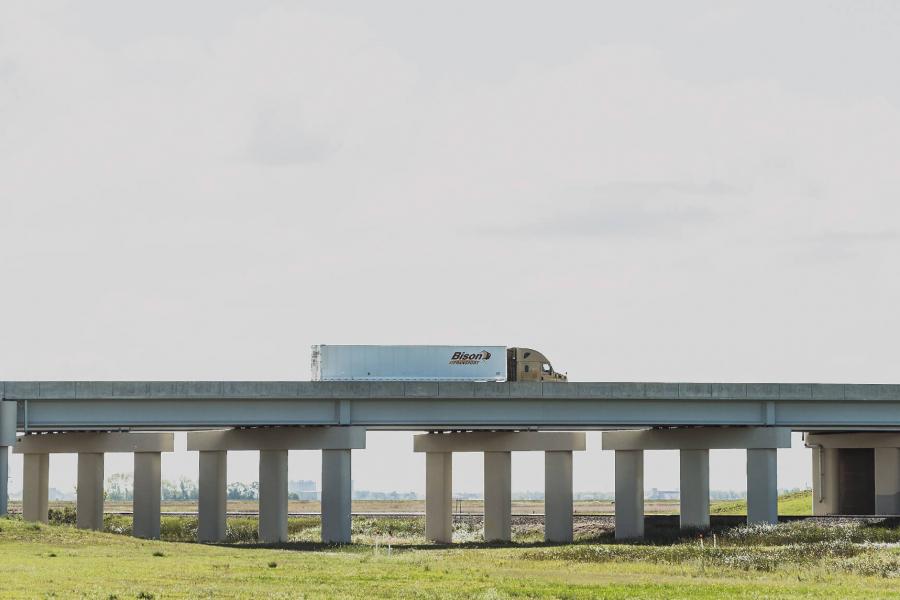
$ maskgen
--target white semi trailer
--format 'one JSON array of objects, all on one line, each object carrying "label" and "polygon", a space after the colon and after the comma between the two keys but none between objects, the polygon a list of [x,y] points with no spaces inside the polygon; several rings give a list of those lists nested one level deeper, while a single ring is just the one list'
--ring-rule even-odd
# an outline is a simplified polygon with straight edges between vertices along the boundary
[{"label": "white semi trailer", "polygon": [[485,382],[520,381],[567,381],[567,375],[556,372],[543,354],[529,348],[494,346],[382,345],[313,345],[311,355],[311,380],[316,381],[462,381]]}]

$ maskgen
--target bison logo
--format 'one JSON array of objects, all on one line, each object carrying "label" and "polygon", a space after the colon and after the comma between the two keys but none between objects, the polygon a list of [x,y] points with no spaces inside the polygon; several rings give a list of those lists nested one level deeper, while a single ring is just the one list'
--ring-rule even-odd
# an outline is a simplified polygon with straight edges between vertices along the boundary
[{"label": "bison logo", "polygon": [[453,353],[448,364],[455,365],[474,365],[484,360],[488,360],[492,356],[490,352],[486,350],[482,350],[481,352],[470,354],[458,351]]}]

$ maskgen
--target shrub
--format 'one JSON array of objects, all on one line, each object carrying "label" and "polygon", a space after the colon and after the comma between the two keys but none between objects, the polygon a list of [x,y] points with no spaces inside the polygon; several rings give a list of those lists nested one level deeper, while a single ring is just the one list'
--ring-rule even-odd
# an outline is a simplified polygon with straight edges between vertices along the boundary
[{"label": "shrub", "polygon": [[237,518],[232,518],[227,520],[226,529],[226,541],[229,543],[254,543],[258,541],[258,520],[254,518],[242,517]]},{"label": "shrub", "polygon": [[119,515],[104,515],[104,532],[126,535],[132,535],[132,518],[130,517]]},{"label": "shrub", "polygon": [[56,525],[62,524],[71,525],[76,525],[76,509],[70,506],[66,506],[62,509],[50,509],[48,515],[49,519],[49,523]]},{"label": "shrub", "polygon": [[199,522],[197,517],[171,516],[163,516],[161,519],[161,538],[167,541],[190,542],[196,541],[197,537]]},{"label": "shrub", "polygon": [[367,517],[363,518],[354,518],[352,525],[352,534],[375,537],[421,537],[425,535],[424,519],[420,517],[411,518],[393,517]]}]

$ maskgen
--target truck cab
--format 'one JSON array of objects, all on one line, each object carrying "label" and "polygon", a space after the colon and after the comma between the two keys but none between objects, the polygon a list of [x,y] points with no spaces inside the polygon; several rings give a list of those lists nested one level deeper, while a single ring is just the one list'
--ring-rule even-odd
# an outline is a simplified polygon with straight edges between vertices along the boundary
[{"label": "truck cab", "polygon": [[567,382],[567,374],[556,372],[544,354],[529,348],[513,347],[507,349],[508,381],[546,381]]}]

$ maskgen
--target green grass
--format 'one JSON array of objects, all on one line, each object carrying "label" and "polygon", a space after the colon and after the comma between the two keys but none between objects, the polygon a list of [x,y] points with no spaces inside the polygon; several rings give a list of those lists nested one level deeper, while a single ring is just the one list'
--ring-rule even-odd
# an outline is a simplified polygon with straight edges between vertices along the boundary
[{"label": "green grass", "polygon": [[770,526],[740,527],[664,545],[649,541],[643,544],[583,543],[556,546],[530,543],[493,548],[475,542],[449,548],[422,544],[420,526],[416,521],[354,520],[354,541],[371,541],[336,548],[302,540],[318,528],[318,522],[297,522],[291,537],[302,541],[271,548],[248,544],[222,546],[139,540],[123,535],[80,531],[69,525],[37,525],[14,519],[0,519],[0,598],[366,598],[545,598],[900,598],[900,550],[883,544],[900,542],[900,530],[856,524],[825,526],[807,522]]},{"label": "green grass", "polygon": [[[424,530],[424,518],[358,518],[352,520],[352,536],[361,543],[390,543],[395,541],[409,543],[425,543]],[[164,541],[183,542],[195,542],[197,538],[198,521],[197,517],[174,516],[161,516],[161,537]],[[227,519],[226,539],[227,543],[235,544],[258,543],[258,520],[254,517],[231,517]],[[288,522],[288,534],[292,542],[317,543],[321,538],[321,522],[319,517],[289,517]],[[132,517],[120,515],[105,515],[104,520],[104,532],[131,536],[132,530]],[[74,524],[74,519],[70,522],[50,518],[54,524]],[[459,534],[465,537],[467,528],[462,524],[457,527]],[[475,530],[470,538],[475,539]]]},{"label": "green grass", "polygon": [[[786,494],[779,496],[778,501],[778,514],[788,516],[808,516],[812,515],[812,490],[803,491]],[[747,509],[746,500],[736,500],[734,501],[722,501],[711,503],[710,510],[711,514],[734,515],[747,515]]]}]

